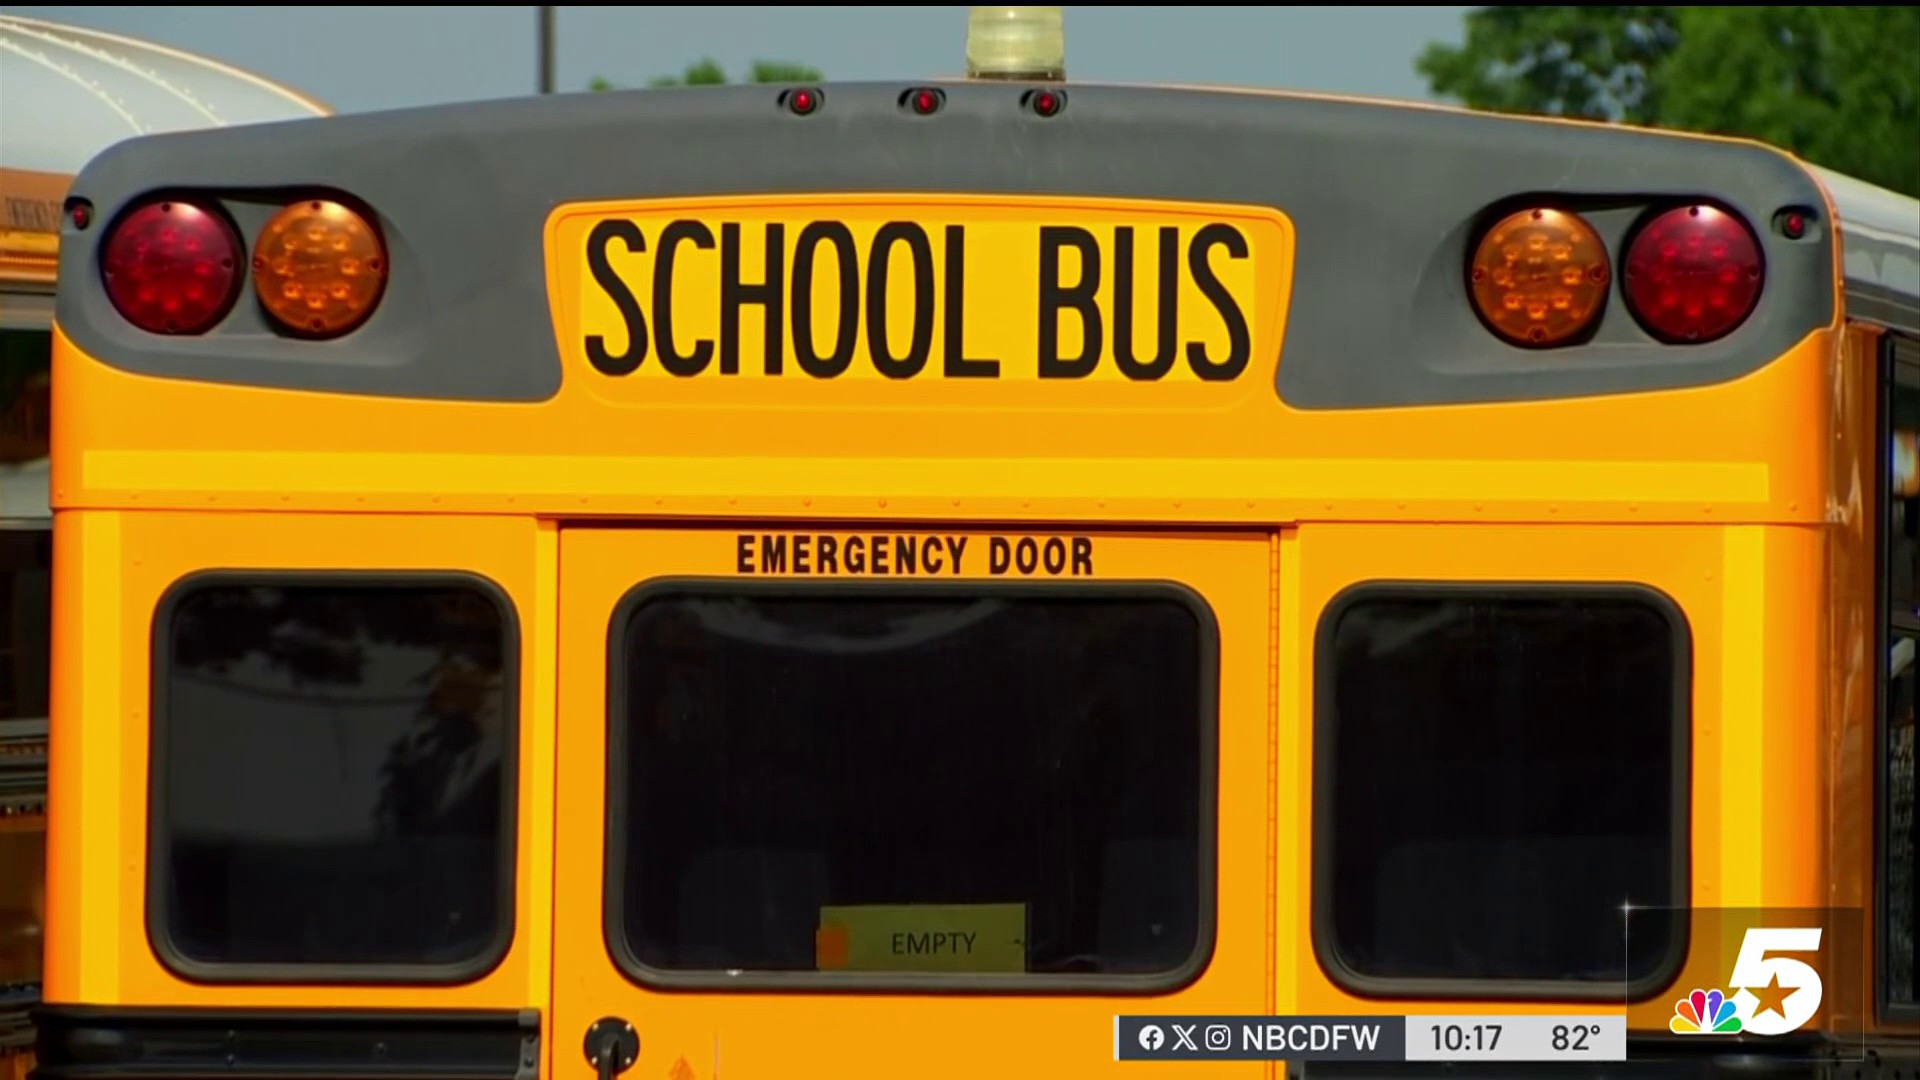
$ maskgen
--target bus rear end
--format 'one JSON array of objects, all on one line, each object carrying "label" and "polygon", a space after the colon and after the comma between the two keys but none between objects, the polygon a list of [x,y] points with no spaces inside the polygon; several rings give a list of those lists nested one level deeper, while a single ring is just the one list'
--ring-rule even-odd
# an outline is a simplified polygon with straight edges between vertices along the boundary
[{"label": "bus rear end", "polygon": [[[1827,831],[1872,795],[1831,783],[1833,747],[1870,730],[1872,701],[1838,694],[1868,595],[1873,543],[1830,524],[1832,499],[1877,451],[1838,418],[1874,392],[1844,361],[1829,204],[1803,167],[1766,147],[1403,106],[1231,92],[986,80],[564,96],[139,139],[94,160],[68,200],[55,369],[56,612],[47,976],[39,1075],[832,1077],[1438,1075],[1443,1061],[1516,1060],[1522,1076],[1576,1075],[1609,1058],[1803,1059],[1863,1022],[1861,924],[1872,867]],[[1700,987],[1699,1040],[1674,1019]]]}]

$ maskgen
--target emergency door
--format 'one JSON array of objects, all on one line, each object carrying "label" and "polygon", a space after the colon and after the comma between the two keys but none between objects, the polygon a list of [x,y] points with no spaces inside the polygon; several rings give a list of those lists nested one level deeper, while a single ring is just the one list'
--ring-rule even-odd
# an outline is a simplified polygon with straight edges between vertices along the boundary
[{"label": "emergency door", "polygon": [[[560,548],[557,828],[551,1076],[594,1077],[593,1053],[611,1053],[611,1074],[659,1080],[864,1080],[1153,1074],[1162,1066],[1114,1061],[1115,1013],[1223,1014],[1256,1011],[1268,998],[1267,800],[1272,540],[1265,534],[1156,535],[1089,532],[980,532],[961,527],[905,531],[764,525],[745,528],[562,530]],[[1264,1062],[1209,1063],[1210,1077],[1263,1076]]]}]

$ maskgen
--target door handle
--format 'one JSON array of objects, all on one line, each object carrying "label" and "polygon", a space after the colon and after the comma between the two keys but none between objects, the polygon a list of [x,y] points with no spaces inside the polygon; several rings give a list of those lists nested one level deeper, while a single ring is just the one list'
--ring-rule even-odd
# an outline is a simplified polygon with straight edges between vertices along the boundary
[{"label": "door handle", "polygon": [[617,1017],[605,1017],[595,1022],[587,1031],[584,1042],[584,1051],[589,1064],[597,1070],[598,1080],[612,1080],[628,1070],[636,1061],[640,1048],[639,1036],[631,1024]]}]

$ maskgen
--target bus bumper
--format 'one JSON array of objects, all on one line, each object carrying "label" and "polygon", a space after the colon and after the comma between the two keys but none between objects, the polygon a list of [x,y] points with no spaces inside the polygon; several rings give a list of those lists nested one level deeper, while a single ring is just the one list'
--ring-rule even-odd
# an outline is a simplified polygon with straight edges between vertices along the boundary
[{"label": "bus bumper", "polygon": [[540,1014],[536,1010],[505,1011],[301,1009],[129,1008],[46,1005],[35,1011],[37,1061],[32,1080],[111,1077],[120,1080],[243,1075],[248,1077],[417,1078],[421,1080],[535,1080],[539,1063]]}]

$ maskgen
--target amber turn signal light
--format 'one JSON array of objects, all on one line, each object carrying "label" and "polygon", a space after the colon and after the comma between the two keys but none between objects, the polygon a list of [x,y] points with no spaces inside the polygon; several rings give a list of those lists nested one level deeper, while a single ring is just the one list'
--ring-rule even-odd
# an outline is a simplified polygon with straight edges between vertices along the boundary
[{"label": "amber turn signal light", "polygon": [[1487,230],[1473,254],[1469,269],[1469,286],[1476,309],[1492,331],[1512,343],[1536,347],[1554,346],[1578,338],[1595,324],[1605,306],[1612,275],[1606,248],[1596,231],[1577,214],[1550,208],[1530,208],[1507,215]]},{"label": "amber turn signal light", "polygon": [[371,315],[384,291],[389,266],[382,240],[369,222],[354,210],[334,200],[310,199],[284,207],[265,224],[254,247],[252,270],[255,290],[266,313],[284,328],[300,335],[330,337],[355,329]]}]

